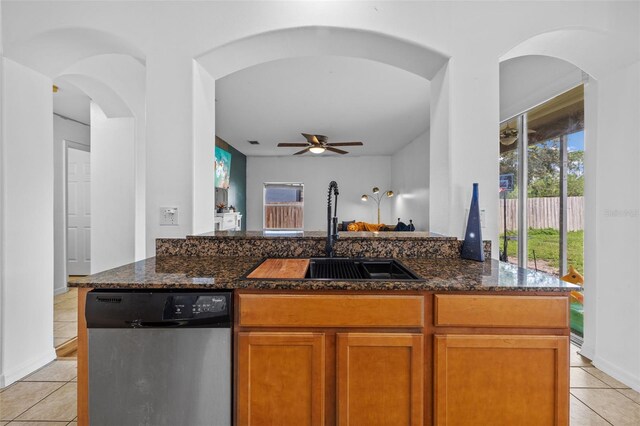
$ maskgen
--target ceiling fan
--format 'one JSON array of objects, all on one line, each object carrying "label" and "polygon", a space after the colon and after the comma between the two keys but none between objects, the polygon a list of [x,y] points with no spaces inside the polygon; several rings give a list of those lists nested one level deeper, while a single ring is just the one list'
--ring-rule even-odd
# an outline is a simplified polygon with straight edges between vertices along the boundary
[{"label": "ceiling fan", "polygon": [[[511,127],[507,124],[506,128],[500,131],[500,144],[507,146],[511,145],[516,142],[519,133],[517,129]],[[536,133],[536,131],[532,129],[528,129],[528,134],[531,135]]]},{"label": "ceiling fan", "polygon": [[348,152],[335,147],[350,146],[362,146],[363,142],[341,142],[329,143],[327,136],[321,135],[316,135],[304,133],[301,133],[307,141],[298,143],[279,143],[277,147],[303,147],[306,148],[293,154],[294,155],[300,155],[309,152],[316,154],[322,154],[325,150],[341,154],[347,154]]}]

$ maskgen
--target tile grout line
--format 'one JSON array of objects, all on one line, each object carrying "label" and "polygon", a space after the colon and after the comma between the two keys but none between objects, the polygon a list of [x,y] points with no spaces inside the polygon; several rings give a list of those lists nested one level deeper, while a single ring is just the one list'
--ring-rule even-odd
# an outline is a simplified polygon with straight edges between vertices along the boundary
[{"label": "tile grout line", "polygon": [[[64,384],[63,385],[52,391],[39,400],[34,404],[30,406],[25,410],[17,415],[17,416],[10,420],[6,420],[2,419],[1,421],[7,421],[10,423],[14,421],[29,410],[34,407],[56,391],[61,388]],[[27,382],[18,381],[14,383],[40,383],[38,382]]]},{"label": "tile grout line", "polygon": [[623,396],[628,399],[635,404],[640,405],[640,403],[638,402],[637,402],[620,391],[623,390],[628,390],[626,389],[634,390],[630,388],[612,388],[615,390]]},{"label": "tile grout line", "polygon": [[596,379],[596,380],[601,383],[606,387],[602,387],[586,386],[588,385],[582,386],[575,386],[571,384],[571,379],[570,382],[570,390],[573,389],[609,389],[610,387],[609,385],[598,378],[590,374],[586,371],[580,366],[571,366],[570,369],[570,373],[571,375],[571,370],[576,369],[578,369],[586,373],[591,377]]},{"label": "tile grout line", "polygon": [[596,415],[602,419],[608,424],[613,426],[613,424],[587,404],[583,401],[577,396],[571,392],[570,393],[571,395],[579,401],[591,411],[596,414]]},{"label": "tile grout line", "polygon": [[603,387],[587,387],[579,388],[575,387],[578,389],[614,389],[613,387],[601,379],[596,376],[592,374],[588,371],[583,368],[585,367],[577,367],[579,368],[590,376],[594,378],[605,385],[607,387],[601,388]]},{"label": "tile grout line", "polygon": [[[59,387],[32,406],[20,414],[12,420],[8,421],[11,422],[9,423],[18,421],[19,423],[23,421],[16,420],[28,411],[33,408],[40,403],[57,391],[61,389],[72,381],[62,382],[53,382],[56,383],[64,383]],[[25,420],[24,422],[28,423],[37,422],[64,422],[67,420]],[[51,382],[47,382],[41,381],[43,382],[24,382],[27,383],[53,383]],[[72,419],[69,423],[73,421]]]},{"label": "tile grout line", "polygon": [[[68,381],[47,381],[43,380],[35,381],[25,381],[25,379],[31,376],[44,369],[48,366],[56,362],[60,361],[57,357],[52,363],[46,365],[39,369],[22,379],[17,381],[13,384],[3,389],[2,392],[10,388],[16,384],[21,383],[63,383],[61,386],[55,389],[51,392],[42,398],[12,419],[8,420],[1,419],[2,422],[6,421],[10,423],[15,421],[22,415],[43,401],[57,391],[61,389],[68,384],[73,382],[73,380],[75,377]],[[55,420],[36,420],[43,422],[58,422]],[[73,420],[69,421],[73,423]]]},{"label": "tile grout line", "polygon": [[[580,367],[582,370],[604,383],[612,389],[618,390],[622,389],[626,390],[627,389],[632,389],[629,387],[615,387],[611,385],[610,385],[603,380],[591,373],[583,367]],[[590,367],[602,372],[602,373],[607,374],[603,372],[595,367]],[[617,381],[616,379],[612,378],[613,379]]]}]

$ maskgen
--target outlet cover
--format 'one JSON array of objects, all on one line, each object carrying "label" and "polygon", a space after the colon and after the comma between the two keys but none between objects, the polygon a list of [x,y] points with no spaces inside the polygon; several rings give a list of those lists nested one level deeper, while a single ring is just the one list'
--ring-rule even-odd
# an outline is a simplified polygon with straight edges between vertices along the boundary
[{"label": "outlet cover", "polygon": [[178,207],[160,207],[160,219],[159,224],[162,226],[179,226],[179,211]]}]

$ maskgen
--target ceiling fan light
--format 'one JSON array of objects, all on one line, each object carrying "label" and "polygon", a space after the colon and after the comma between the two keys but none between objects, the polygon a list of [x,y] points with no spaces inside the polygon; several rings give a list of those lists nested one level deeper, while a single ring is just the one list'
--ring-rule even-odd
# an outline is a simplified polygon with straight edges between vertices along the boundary
[{"label": "ceiling fan light", "polygon": [[368,201],[368,195],[364,194],[361,196],[361,200],[364,201]]},{"label": "ceiling fan light", "polygon": [[325,148],[321,146],[314,146],[309,149],[310,152],[316,154],[320,154],[324,152],[325,150]]}]

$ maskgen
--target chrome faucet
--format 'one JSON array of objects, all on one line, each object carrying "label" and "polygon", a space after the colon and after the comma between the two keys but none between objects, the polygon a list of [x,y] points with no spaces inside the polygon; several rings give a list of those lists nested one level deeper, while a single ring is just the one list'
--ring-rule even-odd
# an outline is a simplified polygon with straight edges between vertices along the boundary
[{"label": "chrome faucet", "polygon": [[[334,257],[335,253],[333,247],[338,237],[337,228],[337,201],[339,193],[338,185],[335,181],[331,181],[329,185],[328,193],[327,216],[327,238],[325,250],[326,252],[326,257]],[[331,199],[332,191],[334,195],[334,205],[333,218],[331,210],[332,204]]]}]

